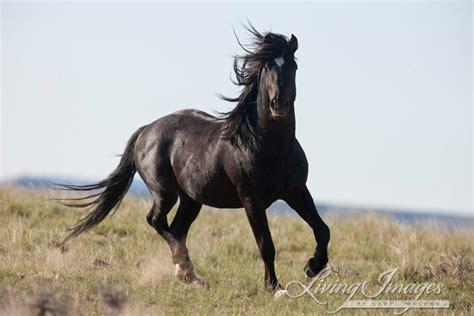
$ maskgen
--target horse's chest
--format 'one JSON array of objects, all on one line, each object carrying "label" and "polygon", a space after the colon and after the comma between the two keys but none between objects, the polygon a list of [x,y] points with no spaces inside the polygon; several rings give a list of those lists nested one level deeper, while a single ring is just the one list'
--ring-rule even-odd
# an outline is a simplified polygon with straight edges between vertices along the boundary
[{"label": "horse's chest", "polygon": [[307,168],[304,161],[285,158],[283,159],[265,161],[258,170],[255,171],[256,186],[261,192],[267,196],[273,196],[277,197],[286,192],[287,192],[296,186],[300,186],[306,182],[307,172]]}]

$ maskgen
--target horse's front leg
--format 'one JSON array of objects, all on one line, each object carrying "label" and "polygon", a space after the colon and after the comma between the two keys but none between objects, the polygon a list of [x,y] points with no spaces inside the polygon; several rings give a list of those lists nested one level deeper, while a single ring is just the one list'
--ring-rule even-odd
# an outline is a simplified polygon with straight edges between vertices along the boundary
[{"label": "horse's front leg", "polygon": [[250,198],[242,198],[243,205],[257,243],[258,249],[265,266],[265,288],[273,293],[281,287],[278,282],[276,275],[274,266],[275,252],[275,248],[272,239],[264,207],[258,200]]},{"label": "horse's front leg", "polygon": [[324,269],[328,261],[328,245],[330,238],[330,231],[328,226],[324,222],[318,213],[314,203],[314,201],[309,191],[305,185],[303,188],[289,192],[289,193],[285,200],[291,208],[292,208],[309,224],[313,231],[317,244],[315,252],[312,258],[309,260],[304,269],[305,273],[307,277],[315,277],[320,271]]}]

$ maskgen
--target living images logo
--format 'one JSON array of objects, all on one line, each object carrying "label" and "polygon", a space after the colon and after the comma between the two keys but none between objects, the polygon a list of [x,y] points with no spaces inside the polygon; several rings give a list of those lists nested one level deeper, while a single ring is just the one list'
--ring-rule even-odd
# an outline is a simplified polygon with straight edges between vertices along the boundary
[{"label": "living images logo", "polygon": [[442,309],[449,308],[449,300],[428,300],[423,298],[427,296],[433,297],[442,294],[443,285],[439,283],[432,283],[428,282],[420,283],[405,283],[395,281],[399,268],[394,268],[378,275],[376,282],[371,282],[367,280],[350,283],[346,283],[341,280],[338,273],[329,267],[323,270],[314,278],[307,282],[292,281],[287,284],[285,288],[286,296],[296,299],[308,296],[318,304],[323,305],[328,305],[330,295],[335,296],[342,297],[343,301],[342,304],[329,308],[329,313],[336,313],[344,309],[395,309],[395,314],[401,314],[411,309]]}]

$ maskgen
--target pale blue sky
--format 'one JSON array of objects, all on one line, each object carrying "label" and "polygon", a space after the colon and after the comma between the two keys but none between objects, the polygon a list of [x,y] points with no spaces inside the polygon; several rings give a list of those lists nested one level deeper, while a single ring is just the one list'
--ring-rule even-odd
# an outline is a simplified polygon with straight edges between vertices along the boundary
[{"label": "pale blue sky", "polygon": [[76,176],[87,179],[103,178],[116,167],[118,160],[115,154],[121,153],[128,138],[137,128],[175,110],[192,107],[210,112],[227,110],[232,106],[215,97],[215,93],[234,95],[237,91],[230,82],[232,55],[241,52],[233,36],[232,24],[244,41],[247,37],[238,23],[248,17],[258,29],[297,35],[299,39],[296,112],[297,116],[297,135],[305,150],[310,163],[309,187],[317,201],[368,206],[397,207],[461,213],[472,213],[472,6],[470,2],[422,3],[286,3],[186,4],[148,3],[144,4],[45,3],[28,4],[2,2],[2,38],[1,179],[24,175]]}]

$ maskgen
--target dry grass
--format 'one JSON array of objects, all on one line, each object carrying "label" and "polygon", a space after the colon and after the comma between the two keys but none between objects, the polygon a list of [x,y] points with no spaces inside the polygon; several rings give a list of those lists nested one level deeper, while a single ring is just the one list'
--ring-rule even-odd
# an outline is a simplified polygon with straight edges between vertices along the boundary
[{"label": "dry grass", "polygon": [[[244,214],[239,210],[216,210],[205,208],[191,229],[188,244],[191,256],[199,273],[210,282],[210,290],[196,290],[181,283],[173,277],[173,267],[167,245],[146,223],[145,216],[151,201],[128,197],[114,216],[107,219],[95,229],[73,241],[63,254],[56,246],[65,235],[64,230],[84,214],[48,201],[52,193],[27,191],[14,188],[1,188],[0,193],[0,240],[0,314],[13,315],[149,315],[172,314],[318,314],[335,308],[345,299],[344,295],[325,296],[329,306],[319,306],[307,296],[297,299],[276,300],[266,293],[263,286],[263,270],[252,234]],[[442,294],[422,296],[426,299],[448,299],[451,305],[449,310],[428,310],[421,313],[470,314],[474,297],[472,232],[443,230],[435,225],[411,227],[396,224],[389,217],[367,216],[330,217],[326,219],[332,229],[332,237],[330,247],[331,265],[345,283],[369,281],[375,285],[379,273],[398,267],[397,281],[407,283],[435,282],[443,285]],[[277,251],[276,269],[282,285],[294,280],[304,281],[302,268],[313,251],[314,241],[310,230],[298,217],[270,217],[270,224]],[[349,310],[344,313],[367,313],[361,310]],[[409,299],[405,296],[395,295],[390,298]],[[378,314],[394,312],[379,309]],[[420,313],[412,310],[407,313]]]}]

